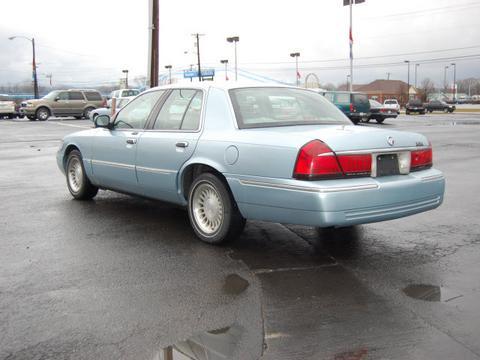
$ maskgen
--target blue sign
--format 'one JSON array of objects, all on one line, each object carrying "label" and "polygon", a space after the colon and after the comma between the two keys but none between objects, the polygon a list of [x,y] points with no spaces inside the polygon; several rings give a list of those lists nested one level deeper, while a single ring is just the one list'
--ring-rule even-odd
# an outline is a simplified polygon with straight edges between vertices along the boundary
[{"label": "blue sign", "polygon": [[[191,78],[198,77],[198,70],[184,70],[184,78]],[[215,75],[215,69],[202,69],[201,71],[202,77],[214,77]]]}]

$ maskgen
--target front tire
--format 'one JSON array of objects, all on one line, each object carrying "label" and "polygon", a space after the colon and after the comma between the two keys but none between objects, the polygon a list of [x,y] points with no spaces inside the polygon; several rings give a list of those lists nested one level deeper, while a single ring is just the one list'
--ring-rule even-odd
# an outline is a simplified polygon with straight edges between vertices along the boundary
[{"label": "front tire", "polygon": [[380,124],[384,122],[385,119],[376,119],[376,122]]},{"label": "front tire", "polygon": [[50,116],[50,111],[46,108],[42,107],[36,111],[36,118],[41,121],[47,121]]},{"label": "front tire", "polygon": [[73,197],[78,200],[87,200],[92,199],[96,195],[98,191],[97,187],[91,184],[85,173],[83,162],[80,152],[77,150],[72,150],[69,154],[67,159],[66,166],[66,175],[67,185],[70,192]]},{"label": "front tire", "polygon": [[233,198],[226,184],[216,176],[210,173],[203,173],[194,180],[189,192],[188,201],[188,211],[190,222],[195,233],[202,241],[211,244],[220,244],[235,239],[242,231],[245,224],[245,220],[241,215]]}]

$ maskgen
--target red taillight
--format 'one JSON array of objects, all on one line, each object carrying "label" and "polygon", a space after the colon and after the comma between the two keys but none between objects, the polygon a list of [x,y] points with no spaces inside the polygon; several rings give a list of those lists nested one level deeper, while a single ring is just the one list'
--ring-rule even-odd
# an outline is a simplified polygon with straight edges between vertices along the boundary
[{"label": "red taillight", "polygon": [[432,165],[432,161],[433,155],[431,146],[427,149],[419,150],[411,152],[411,171],[420,170],[427,168],[430,168]]},{"label": "red taillight", "polygon": [[350,111],[351,113],[355,112],[355,109],[353,104],[351,102],[350,107]]},{"label": "red taillight", "polygon": [[350,176],[366,175],[370,175],[371,171],[372,158],[370,154],[362,154],[360,155],[338,155],[337,158],[343,171],[345,175]]},{"label": "red taillight", "polygon": [[318,140],[313,140],[302,147],[299,152],[295,166],[294,173],[294,177],[303,179],[314,178],[335,178],[343,175],[335,155],[331,149],[324,143]]},{"label": "red taillight", "polygon": [[107,100],[105,99],[103,99],[102,103],[102,107],[106,107],[107,103]]},{"label": "red taillight", "polygon": [[338,178],[348,176],[368,176],[371,172],[371,154],[353,155],[342,155],[338,156],[324,143],[319,140],[313,140],[302,147],[299,152],[295,166],[294,173],[294,177],[300,179]]}]

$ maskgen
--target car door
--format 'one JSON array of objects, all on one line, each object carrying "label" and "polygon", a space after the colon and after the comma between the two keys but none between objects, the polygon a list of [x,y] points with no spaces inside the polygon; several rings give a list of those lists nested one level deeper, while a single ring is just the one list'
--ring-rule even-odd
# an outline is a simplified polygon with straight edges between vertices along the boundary
[{"label": "car door", "polygon": [[70,100],[68,91],[62,91],[58,93],[51,105],[54,115],[69,115]]},{"label": "car door", "polygon": [[120,111],[114,119],[112,129],[99,128],[93,143],[92,156],[92,168],[95,179],[99,185],[108,188],[136,194],[141,193],[138,186],[135,168],[135,162],[138,140],[142,135],[148,119],[154,108],[164,91],[152,91],[144,94],[133,100]]},{"label": "car door", "polygon": [[70,115],[79,116],[77,115],[82,115],[85,107],[87,103],[82,92],[80,91],[69,91],[69,95],[70,107],[68,108],[69,114]]},{"label": "car door", "polygon": [[142,188],[145,196],[172,202],[178,202],[177,183],[178,172],[182,165],[192,156],[200,134],[202,109],[205,96],[202,90],[188,89],[174,89],[167,94],[162,106],[157,113],[151,124],[139,140],[137,151],[136,167],[139,184]]}]

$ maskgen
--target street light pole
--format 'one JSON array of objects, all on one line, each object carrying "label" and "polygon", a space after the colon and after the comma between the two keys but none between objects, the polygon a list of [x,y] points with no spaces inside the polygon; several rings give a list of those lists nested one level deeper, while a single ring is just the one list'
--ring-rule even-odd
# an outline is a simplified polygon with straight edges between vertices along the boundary
[{"label": "street light pole", "polygon": [[352,26],[353,18],[352,14],[353,4],[353,0],[349,0],[350,22],[349,34],[350,50],[350,82],[349,91],[352,92],[353,90],[353,41]]},{"label": "street light pole", "polygon": [[348,73],[346,76],[346,82],[347,80],[346,86],[347,91],[349,88],[349,80],[350,76]]},{"label": "street light pole", "polygon": [[35,39],[22,36],[13,36],[8,38],[10,39],[8,40],[13,40],[16,38],[22,38],[27,40],[31,42],[32,44],[32,72],[34,92],[34,98],[37,99],[39,98],[38,82],[37,77],[36,61],[35,48]]},{"label": "street light pole", "polygon": [[417,87],[417,68],[421,65],[419,64],[415,64],[415,90]]},{"label": "street light pole", "polygon": [[299,84],[299,79],[298,62],[298,58],[300,55],[299,51],[294,53],[290,53],[290,56],[295,58],[296,68],[296,85],[298,88]]},{"label": "street light pole", "polygon": [[407,102],[409,101],[409,97],[410,81],[410,61],[408,60],[403,61],[406,63],[407,63],[408,68],[407,83]]},{"label": "street light pole", "polygon": [[199,42],[200,36],[203,36],[203,34],[195,33],[197,34],[192,34],[196,39],[197,57],[198,75],[200,83],[202,80],[201,70],[200,55],[200,46]]},{"label": "street light pole", "polygon": [[128,90],[129,87],[128,86],[128,74],[129,70],[128,69],[125,69],[121,71],[125,74],[125,86]]},{"label": "street light pole", "polygon": [[239,40],[239,36],[231,36],[233,37],[228,37],[226,38],[227,42],[234,43],[234,47],[235,57],[234,62],[235,60],[235,79],[237,82],[238,78],[238,74],[237,55],[237,43]]},{"label": "street light pole", "polygon": [[452,63],[450,64],[454,67],[454,71],[453,88],[453,98],[454,104],[456,101],[456,63]]},{"label": "street light pole", "polygon": [[391,73],[389,72],[387,72],[387,80],[390,80],[390,77]]},{"label": "street light pole", "polygon": [[220,60],[221,63],[225,65],[225,80],[228,81],[227,67],[228,65],[228,59],[223,59],[225,60]]},{"label": "street light pole", "polygon": [[168,69],[169,73],[169,84],[173,84],[172,83],[171,73],[172,65],[166,65],[165,68]]}]

